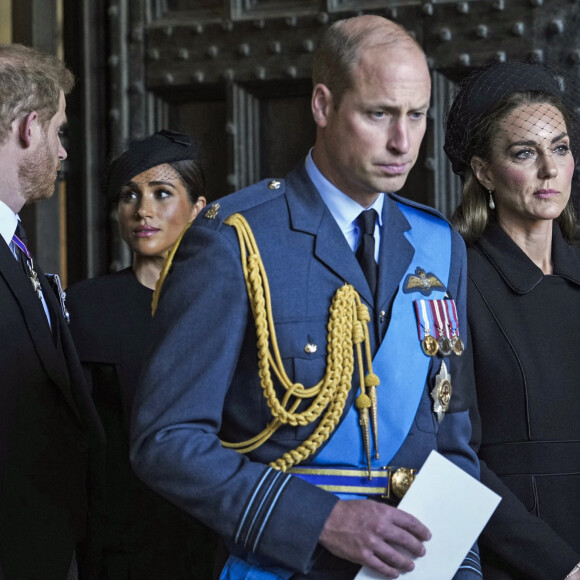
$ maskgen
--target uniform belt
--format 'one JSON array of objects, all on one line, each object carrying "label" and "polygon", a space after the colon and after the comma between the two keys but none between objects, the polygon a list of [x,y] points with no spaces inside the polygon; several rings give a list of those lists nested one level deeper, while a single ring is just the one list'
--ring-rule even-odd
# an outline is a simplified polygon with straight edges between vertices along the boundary
[{"label": "uniform belt", "polygon": [[532,474],[540,475],[580,473],[580,441],[531,441],[489,445],[482,446],[479,454],[481,459],[486,462],[493,471],[502,476],[509,475]]},{"label": "uniform belt", "polygon": [[370,475],[367,469],[320,467],[292,467],[288,472],[330,492],[344,494],[352,494],[370,496],[375,496],[386,499],[391,499],[393,495],[399,499],[403,497],[417,474],[417,470],[408,468],[387,466],[371,470]]}]

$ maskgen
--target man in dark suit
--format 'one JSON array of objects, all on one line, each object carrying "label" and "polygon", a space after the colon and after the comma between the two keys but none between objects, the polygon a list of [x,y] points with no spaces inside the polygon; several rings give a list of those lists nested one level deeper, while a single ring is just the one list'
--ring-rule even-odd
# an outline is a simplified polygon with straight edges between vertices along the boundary
[{"label": "man in dark suit", "polygon": [[[220,578],[352,580],[363,563],[389,579],[413,568],[412,558],[422,556],[430,533],[418,520],[396,507],[397,498],[434,448],[477,478],[479,462],[469,446],[472,384],[461,363],[465,325],[465,249],[460,238],[437,212],[396,196],[418,156],[430,100],[430,76],[423,51],[406,31],[380,16],[362,16],[334,23],[326,32],[315,57],[312,108],[318,139],[304,162],[283,180],[266,180],[211,204],[184,236],[162,290],[149,353],[137,394],[133,428],[132,459],[135,472],[157,491],[217,531],[225,541]],[[481,578],[477,553],[473,549],[455,578]]]},{"label": "man in dark suit", "polygon": [[67,155],[60,141],[60,133],[66,121],[65,96],[74,86],[74,77],[57,58],[20,45],[0,45],[0,428],[0,575],[7,580],[63,580],[76,577],[77,569],[75,554],[85,535],[88,499],[87,482],[93,449],[98,449],[102,433],[65,320],[60,298],[30,254],[18,214],[23,205],[51,197],[60,163]]}]

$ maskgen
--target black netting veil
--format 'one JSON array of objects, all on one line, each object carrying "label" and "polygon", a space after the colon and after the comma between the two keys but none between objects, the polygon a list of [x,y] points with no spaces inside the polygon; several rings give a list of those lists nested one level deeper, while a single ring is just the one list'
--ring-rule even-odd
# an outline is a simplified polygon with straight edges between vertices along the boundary
[{"label": "black netting veil", "polygon": [[[578,100],[579,96],[577,82],[564,72],[546,64],[510,61],[491,63],[477,69],[460,84],[450,99],[451,105],[444,123],[446,135],[444,149],[456,174],[463,175],[473,156],[479,153],[473,148],[475,139],[489,113],[514,93],[529,93],[537,102],[546,101],[546,97],[552,99],[553,107],[544,106],[542,110],[543,117],[548,123],[550,114],[555,115],[559,112],[565,111],[564,117],[572,151],[578,148]],[[514,130],[522,135],[529,134],[532,125],[522,114],[519,120],[514,120]],[[528,108],[526,115],[531,112]]]}]

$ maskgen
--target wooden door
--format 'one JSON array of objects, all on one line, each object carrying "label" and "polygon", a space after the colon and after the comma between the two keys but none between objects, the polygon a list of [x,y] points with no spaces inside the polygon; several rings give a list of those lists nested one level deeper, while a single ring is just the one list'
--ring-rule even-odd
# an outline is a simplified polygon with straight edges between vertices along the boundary
[{"label": "wooden door", "polygon": [[[449,217],[459,200],[459,184],[444,157],[442,121],[452,85],[476,66],[492,59],[546,59],[577,71],[580,61],[578,37],[578,2],[567,0],[473,0],[469,1],[365,0],[108,0],[96,0],[97,5],[103,4],[102,17],[106,32],[106,111],[96,116],[107,121],[107,155],[117,154],[131,141],[164,127],[197,134],[206,150],[210,199],[215,199],[260,179],[272,176],[281,177],[305,156],[314,139],[315,130],[310,111],[311,74],[312,55],[322,31],[335,20],[363,13],[379,14],[395,20],[412,32],[426,51],[433,78],[433,94],[427,133],[419,159],[402,193],[415,200],[435,206]],[[129,254],[117,238],[109,246],[109,269],[128,264]],[[109,241],[116,229],[114,222],[108,230]]]}]

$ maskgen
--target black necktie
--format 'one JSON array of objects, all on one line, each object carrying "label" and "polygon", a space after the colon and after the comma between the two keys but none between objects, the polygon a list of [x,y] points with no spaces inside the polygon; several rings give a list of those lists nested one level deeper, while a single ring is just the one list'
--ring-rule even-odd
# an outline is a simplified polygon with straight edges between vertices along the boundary
[{"label": "black necktie", "polygon": [[373,209],[362,211],[357,218],[357,224],[360,229],[359,244],[356,254],[357,259],[366,277],[373,296],[375,295],[377,282],[377,264],[375,260],[375,241],[374,234],[377,212]]}]

